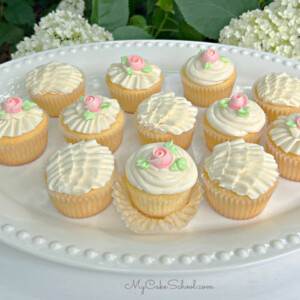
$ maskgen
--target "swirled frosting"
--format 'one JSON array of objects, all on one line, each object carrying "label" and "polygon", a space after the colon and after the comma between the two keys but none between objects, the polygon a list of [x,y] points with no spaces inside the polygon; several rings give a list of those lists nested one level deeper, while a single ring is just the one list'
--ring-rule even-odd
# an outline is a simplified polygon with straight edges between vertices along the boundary
[{"label": "swirled frosting", "polygon": [[62,113],[63,119],[63,123],[67,125],[70,130],[74,131],[88,134],[99,133],[110,128],[111,124],[115,122],[116,118],[120,111],[120,107],[118,101],[114,99],[110,99],[102,96],[98,96],[103,100],[103,103],[109,102],[112,104],[108,107],[92,113],[95,115],[95,119],[87,119],[82,115],[85,111],[84,104],[82,101],[78,101],[68,106]]},{"label": "swirled frosting", "polygon": [[291,127],[287,125],[288,120],[292,121],[296,124],[296,120],[300,117],[300,114],[292,114],[287,117],[285,116],[280,116],[277,120],[273,122],[273,128],[269,132],[271,138],[275,145],[281,148],[284,152],[288,153],[292,153],[300,156],[300,128],[296,126],[297,127]]},{"label": "swirled frosting", "polygon": [[206,116],[207,120],[212,127],[218,131],[224,134],[229,136],[242,137],[250,133],[258,132],[262,129],[266,122],[265,114],[258,104],[251,100],[248,100],[248,104],[247,104],[250,108],[249,116],[245,117],[239,116],[236,111],[227,106],[228,107],[221,107],[218,101],[210,105],[206,112]]},{"label": "swirled frosting", "polygon": [[205,68],[203,63],[200,58],[201,57],[197,55],[188,59],[184,66],[184,70],[189,79],[199,84],[207,86],[213,85],[221,83],[227,79],[233,74],[234,70],[234,66],[231,61],[225,62],[219,60],[212,64],[211,68]]},{"label": "swirled frosting", "polygon": [[286,106],[299,107],[300,105],[300,79],[296,77],[287,75],[286,73],[271,73],[259,79],[254,85],[257,90],[257,94],[259,98],[263,99],[263,101],[276,105],[282,106]]},{"label": "swirled frosting", "polygon": [[273,156],[265,152],[263,147],[257,144],[247,143],[242,139],[238,139],[231,142],[225,142],[214,147],[212,154],[204,160],[204,168],[207,173],[210,180],[219,184],[219,186],[243,196],[247,196],[252,199],[256,199],[261,195],[268,191],[268,189],[274,185],[278,177],[277,164]]},{"label": "swirled frosting", "polygon": [[43,110],[37,106],[35,106],[26,111],[22,110],[17,113],[6,113],[0,116],[0,138],[4,136],[11,137],[16,137],[28,132],[34,130],[43,119]]},{"label": "swirled frosting", "polygon": [[[160,81],[161,69],[156,65],[151,64],[152,71],[145,73],[141,71],[136,71],[135,70],[133,74],[129,74],[126,70],[126,65],[119,63],[115,63],[110,66],[107,72],[111,81],[115,84],[119,85],[124,88],[132,90],[140,90],[147,89],[151,87]],[[145,59],[145,63],[149,63],[146,61]]]},{"label": "swirled frosting", "polygon": [[126,176],[131,184],[139,189],[147,192],[150,194],[174,194],[186,191],[194,185],[198,176],[197,168],[193,160],[186,151],[177,146],[178,154],[174,155],[174,160],[177,158],[185,158],[187,166],[187,169],[180,171],[173,171],[168,168],[157,168],[151,164],[147,170],[138,167],[137,161],[140,157],[144,157],[148,160],[151,160],[154,147],[164,146],[164,143],[154,143],[152,144],[148,144],[143,146],[129,157],[126,163]]},{"label": "swirled frosting", "polygon": [[54,94],[68,94],[75,90],[84,79],[83,74],[75,67],[68,64],[58,62],[53,62],[42,65],[36,68],[27,74],[25,85],[26,85],[26,89],[30,91],[33,95],[42,95],[47,93]]},{"label": "swirled frosting", "polygon": [[49,159],[46,169],[47,183],[50,190],[62,193],[77,195],[81,195],[86,193],[93,189],[103,188],[110,179],[114,170],[114,157],[111,152],[107,147],[101,146],[94,139],[86,142],[82,141],[76,144],[68,144],[63,147],[52,155]]},{"label": "swirled frosting", "polygon": [[163,133],[168,132],[178,135],[182,133],[192,129],[196,121],[196,116],[198,112],[197,108],[192,106],[191,102],[187,101],[184,97],[175,97],[175,93],[168,93],[166,94],[156,94],[145,100],[138,106],[137,115],[137,119],[139,124],[143,126],[148,127],[155,132]]}]

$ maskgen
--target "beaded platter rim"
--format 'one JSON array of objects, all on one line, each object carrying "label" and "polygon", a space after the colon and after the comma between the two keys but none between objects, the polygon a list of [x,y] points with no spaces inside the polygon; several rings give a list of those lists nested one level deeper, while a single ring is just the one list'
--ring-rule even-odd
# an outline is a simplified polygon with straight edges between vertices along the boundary
[{"label": "beaded platter rim", "polygon": [[[239,267],[264,261],[299,250],[300,246],[300,225],[297,231],[272,238],[264,243],[257,243],[247,248],[237,248],[226,251],[216,251],[209,253],[200,252],[195,255],[188,255],[182,252],[177,255],[162,254],[157,256],[153,256],[143,253],[135,255],[126,252],[117,254],[112,251],[103,252],[89,248],[85,249],[74,245],[66,245],[58,240],[35,234],[12,222],[0,220],[0,241],[19,250],[50,260],[69,265],[90,269],[95,269],[103,271],[122,272],[138,274],[172,273],[177,272],[187,273],[220,270]],[[57,54],[60,58],[77,53],[86,53],[90,51],[105,50],[116,48],[144,47],[149,48],[155,47],[160,48],[191,48],[196,50],[211,48],[221,51],[262,60],[270,61],[300,71],[300,62],[265,52],[233,46],[201,42],[162,40],[132,40],[130,41],[119,41],[103,42],[65,47],[46,51],[17,59],[0,65],[0,72],[9,77],[11,68],[17,69],[37,61],[41,63],[45,60],[55,58]]]}]

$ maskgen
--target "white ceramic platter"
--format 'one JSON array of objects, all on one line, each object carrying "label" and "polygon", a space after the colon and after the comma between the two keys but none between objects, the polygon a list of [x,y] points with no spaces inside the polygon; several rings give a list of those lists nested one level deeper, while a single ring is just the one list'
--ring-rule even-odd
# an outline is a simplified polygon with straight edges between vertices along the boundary
[{"label": "white ceramic platter", "polygon": [[[100,270],[137,273],[147,273],[196,272],[236,267],[265,260],[300,249],[300,203],[299,184],[281,178],[277,189],[263,213],[254,219],[247,221],[234,221],[218,215],[205,200],[201,202],[199,212],[187,227],[177,232],[149,235],[142,235],[131,232],[125,227],[113,205],[101,213],[93,217],[80,220],[70,219],[60,214],[53,206],[46,192],[43,172],[47,158],[59,147],[65,143],[64,139],[57,126],[57,119],[51,119],[49,131],[49,143],[46,151],[38,160],[25,166],[15,167],[0,166],[0,241],[26,252],[65,264]],[[190,56],[194,55],[201,49],[211,47],[233,60],[238,73],[235,91],[244,91],[249,94],[251,86],[257,78],[270,72],[286,72],[291,75],[299,76],[300,63],[295,61],[270,54],[231,46],[185,41],[120,41],[76,46],[48,51],[22,58],[0,65],[0,100],[13,95],[28,98],[23,85],[26,73],[41,64],[56,60],[72,64],[84,71],[87,76],[87,93],[94,93],[108,96],[108,91],[105,85],[105,72],[112,62],[118,62],[123,55],[138,54],[157,64],[162,68],[165,79],[163,91],[167,92],[174,91],[179,95],[184,95],[178,70]],[[127,115],[125,132],[121,146],[115,154],[121,173],[124,167],[125,160],[130,153],[140,146],[132,115]],[[209,152],[205,145],[203,134],[200,125],[198,126],[189,152],[198,164]],[[204,110],[200,109],[199,124]]]}]

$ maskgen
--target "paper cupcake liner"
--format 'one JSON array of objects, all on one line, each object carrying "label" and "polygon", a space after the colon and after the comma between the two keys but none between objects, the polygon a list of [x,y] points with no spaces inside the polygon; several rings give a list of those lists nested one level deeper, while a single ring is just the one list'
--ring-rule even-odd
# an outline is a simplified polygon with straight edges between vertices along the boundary
[{"label": "paper cupcake liner", "polygon": [[191,102],[195,105],[202,107],[207,107],[211,105],[215,101],[230,97],[235,82],[236,76],[236,69],[234,72],[229,78],[222,83],[210,86],[206,86],[195,83],[190,80],[187,76],[183,68],[181,70],[181,77],[182,83],[184,90],[184,96]]},{"label": "paper cupcake liner", "polygon": [[90,190],[88,193],[78,196],[70,194],[56,192],[52,191],[48,188],[47,190],[50,198],[56,209],[64,215],[73,218],[84,218],[92,216],[98,214],[109,206],[113,199],[112,194],[112,187],[115,181],[116,175],[116,168],[110,179],[103,188],[95,189]]},{"label": "paper cupcake liner", "polygon": [[255,85],[252,90],[252,99],[256,102],[257,102],[259,106],[263,109],[267,116],[267,118],[268,124],[272,123],[276,120],[277,120],[279,116],[288,116],[291,114],[296,113],[300,113],[300,107],[285,106],[281,106],[270,104],[272,103],[263,102],[263,100],[258,97],[256,87]]},{"label": "paper cupcake liner", "polygon": [[207,172],[206,174],[205,170],[202,176],[206,198],[211,207],[218,213],[230,219],[243,220],[249,219],[255,217],[263,211],[267,204],[278,183],[278,181],[265,193],[260,196],[256,199],[252,199],[247,196],[242,196],[235,193],[229,190],[223,188],[212,182],[208,177]]},{"label": "paper cupcake liner", "polygon": [[[3,144],[0,138],[0,164],[11,166],[17,166],[29,163],[35,160],[41,156],[44,152],[46,148],[48,141],[48,119],[45,113],[44,115],[47,119],[43,123],[38,125],[33,131],[26,133],[18,137],[10,138],[10,143]],[[42,128],[38,127],[42,125]]]},{"label": "paper cupcake liner", "polygon": [[125,123],[125,115],[121,110],[117,117],[115,122],[112,124],[110,128],[102,132],[93,134],[86,134],[74,131],[69,130],[66,124],[63,124],[63,118],[61,114],[60,116],[59,125],[62,132],[67,142],[72,144],[77,143],[83,140],[86,141],[94,139],[101,145],[109,148],[111,152],[115,152],[118,148],[122,142],[123,134]]},{"label": "paper cupcake liner", "polygon": [[85,81],[84,81],[80,83],[80,84],[77,88],[70,93],[68,94],[63,95],[57,94],[52,94],[48,93],[43,95],[33,95],[29,90],[28,92],[31,99],[34,102],[40,107],[44,109],[48,114],[51,117],[58,117],[60,113],[64,108],[73,103],[77,101],[80,97],[85,95]]},{"label": "paper cupcake liner", "polygon": [[300,180],[300,156],[290,153],[285,153],[281,148],[276,146],[272,140],[268,132],[265,142],[266,144],[266,151],[274,156],[275,159],[278,165],[280,175],[286,179],[299,182]]},{"label": "paper cupcake liner", "polygon": [[146,215],[139,211],[132,203],[126,184],[125,176],[120,176],[113,188],[114,192],[113,193],[114,200],[113,202],[121,216],[122,219],[125,223],[127,228],[137,233],[157,233],[165,231],[172,231],[180,229],[186,226],[196,214],[198,210],[199,204],[202,199],[202,194],[199,182],[197,181],[195,185],[192,187],[187,204],[179,210],[167,216],[159,218]]},{"label": "paper cupcake liner", "polygon": [[228,136],[221,133],[215,130],[208,122],[206,118],[206,116],[204,116],[203,125],[203,130],[206,142],[206,144],[209,150],[212,151],[215,146],[224,142],[228,141],[232,141],[241,138],[245,140],[245,142],[259,144],[264,132],[264,126],[259,132],[255,133],[250,133],[244,136],[240,137]]},{"label": "paper cupcake liner", "polygon": [[108,75],[106,77],[106,82],[109,89],[110,94],[111,98],[117,99],[120,105],[125,112],[130,113],[135,113],[136,110],[138,106],[143,100],[148,98],[152,95],[160,92],[162,87],[163,79],[162,75],[160,75],[160,81],[151,87],[147,89],[141,90],[129,90],[111,82]]}]

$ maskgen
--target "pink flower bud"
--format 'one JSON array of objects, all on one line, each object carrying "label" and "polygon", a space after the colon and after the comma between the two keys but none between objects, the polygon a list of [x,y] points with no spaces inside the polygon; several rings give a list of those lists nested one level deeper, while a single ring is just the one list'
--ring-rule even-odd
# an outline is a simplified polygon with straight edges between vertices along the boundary
[{"label": "pink flower bud", "polygon": [[173,160],[173,154],[167,149],[163,147],[159,146],[153,149],[152,158],[151,156],[150,164],[154,166],[155,167],[160,169],[169,167],[172,164]]},{"label": "pink flower bud", "polygon": [[131,67],[134,71],[141,71],[146,65],[142,58],[140,56],[134,55],[132,55],[128,57],[126,64],[127,67]]},{"label": "pink flower bud", "polygon": [[90,111],[91,112],[95,112],[100,110],[101,109],[100,106],[103,102],[104,101],[100,98],[92,95],[89,95],[84,98],[84,107],[85,109]]},{"label": "pink flower bud", "polygon": [[205,51],[200,55],[200,57],[201,61],[205,63],[208,62],[213,64],[214,63],[220,59],[220,57],[218,53],[214,50],[213,49],[209,49]]},{"label": "pink flower bud", "polygon": [[242,93],[238,93],[233,95],[228,103],[228,107],[232,109],[233,110],[239,110],[239,109],[244,107],[247,106],[248,100],[248,99],[246,95]]},{"label": "pink flower bud", "polygon": [[7,99],[2,103],[2,109],[7,113],[17,113],[21,111],[23,107],[23,103],[22,99],[21,99],[17,97],[11,97]]}]

